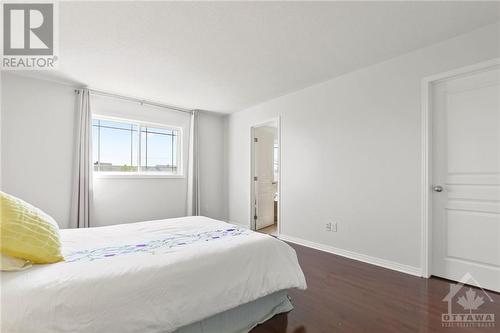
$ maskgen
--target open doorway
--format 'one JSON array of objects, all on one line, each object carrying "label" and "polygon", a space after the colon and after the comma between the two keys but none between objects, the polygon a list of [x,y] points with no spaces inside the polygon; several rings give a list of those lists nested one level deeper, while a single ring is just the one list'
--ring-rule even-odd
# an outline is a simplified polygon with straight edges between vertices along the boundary
[{"label": "open doorway", "polygon": [[253,126],[251,131],[252,153],[251,163],[252,165],[252,175],[251,182],[252,194],[251,199],[252,225],[252,229],[264,233],[277,237],[279,233],[279,203],[280,181],[280,160],[279,119],[274,119],[267,122]]}]

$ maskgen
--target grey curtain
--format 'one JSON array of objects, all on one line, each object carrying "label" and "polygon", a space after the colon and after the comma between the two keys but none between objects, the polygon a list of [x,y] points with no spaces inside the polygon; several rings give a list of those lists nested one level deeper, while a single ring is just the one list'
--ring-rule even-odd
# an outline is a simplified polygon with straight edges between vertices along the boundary
[{"label": "grey curtain", "polygon": [[187,193],[187,216],[196,216],[200,214],[200,200],[199,177],[199,162],[198,131],[198,127],[199,111],[196,110],[191,113],[189,137],[188,159],[187,176],[187,182],[188,186]]},{"label": "grey curtain", "polygon": [[73,187],[70,227],[75,228],[83,228],[90,227],[91,223],[91,214],[93,194],[92,177],[93,170],[92,159],[92,144],[91,140],[92,136],[92,118],[90,100],[90,93],[88,89],[81,89],[77,91],[75,137]]}]

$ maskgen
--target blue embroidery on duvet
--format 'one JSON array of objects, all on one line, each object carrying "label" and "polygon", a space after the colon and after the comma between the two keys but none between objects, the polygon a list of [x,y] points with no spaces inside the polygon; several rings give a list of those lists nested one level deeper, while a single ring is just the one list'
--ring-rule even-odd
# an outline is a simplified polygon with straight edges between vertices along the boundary
[{"label": "blue embroidery on duvet", "polygon": [[196,243],[217,240],[228,237],[232,237],[242,235],[249,235],[250,230],[233,226],[229,228],[200,233],[186,234],[177,233],[165,238],[159,239],[137,244],[131,244],[98,248],[86,250],[78,251],[65,256],[65,262],[68,263],[82,261],[92,261],[117,256],[138,253],[149,253],[154,254],[158,251],[168,252],[169,249]]}]

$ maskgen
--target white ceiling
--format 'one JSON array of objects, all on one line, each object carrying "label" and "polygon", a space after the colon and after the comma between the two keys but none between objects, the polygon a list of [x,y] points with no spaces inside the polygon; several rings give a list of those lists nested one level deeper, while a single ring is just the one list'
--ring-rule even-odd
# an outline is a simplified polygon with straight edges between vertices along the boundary
[{"label": "white ceiling", "polygon": [[[55,76],[100,89],[185,107],[224,112],[236,111],[331,78],[455,36],[499,20],[500,3],[494,2],[247,2],[61,2],[60,7],[60,67]],[[36,75],[55,75],[46,72]]]}]

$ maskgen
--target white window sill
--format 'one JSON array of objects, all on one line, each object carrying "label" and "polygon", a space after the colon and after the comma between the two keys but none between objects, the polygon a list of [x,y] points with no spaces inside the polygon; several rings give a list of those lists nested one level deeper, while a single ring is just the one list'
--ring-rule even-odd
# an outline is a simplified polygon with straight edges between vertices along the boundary
[{"label": "white window sill", "polygon": [[101,179],[126,179],[149,178],[168,178],[179,179],[186,177],[183,175],[167,174],[157,173],[123,173],[103,172],[93,172],[94,178]]}]

